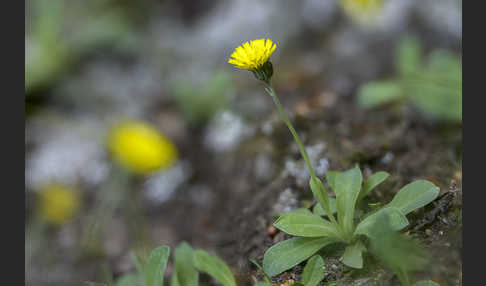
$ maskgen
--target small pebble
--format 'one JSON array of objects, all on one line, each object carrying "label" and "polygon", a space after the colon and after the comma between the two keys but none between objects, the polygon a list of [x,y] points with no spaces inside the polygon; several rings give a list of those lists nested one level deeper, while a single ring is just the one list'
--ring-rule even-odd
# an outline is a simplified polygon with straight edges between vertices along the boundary
[{"label": "small pebble", "polygon": [[458,181],[462,180],[462,171],[457,171],[456,173],[455,171],[454,178]]},{"label": "small pebble", "polygon": [[383,158],[381,159],[381,163],[385,164],[389,164],[393,161],[394,157],[394,154],[391,152],[387,152]]},{"label": "small pebble", "polygon": [[283,281],[285,282],[279,285],[281,286],[289,286],[293,284],[294,284],[295,281],[293,279],[288,279],[290,280]]},{"label": "small pebble", "polygon": [[266,229],[266,234],[269,236],[273,238],[276,234],[277,234],[278,230],[275,226],[271,225]]}]

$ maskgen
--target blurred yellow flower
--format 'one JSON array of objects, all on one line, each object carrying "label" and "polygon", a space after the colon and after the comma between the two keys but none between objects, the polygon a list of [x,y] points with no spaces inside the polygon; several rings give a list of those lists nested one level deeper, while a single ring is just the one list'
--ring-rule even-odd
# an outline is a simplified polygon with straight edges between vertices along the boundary
[{"label": "blurred yellow flower", "polygon": [[115,127],[109,135],[107,145],[109,150],[118,162],[127,169],[138,174],[146,174],[161,169],[165,169],[173,165],[177,159],[177,152],[176,148],[169,139],[162,134],[155,128],[144,122],[132,120],[121,123]]},{"label": "blurred yellow flower", "polygon": [[379,17],[381,12],[384,5],[385,0],[340,0],[339,2],[341,6],[347,15],[352,19],[357,22],[361,24],[371,24],[375,22]]},{"label": "blurred yellow flower", "polygon": [[273,43],[271,39],[258,39],[243,43],[242,45],[237,47],[231,55],[231,57],[228,61],[228,63],[232,64],[238,68],[245,69],[252,71],[255,71],[263,67],[263,65],[267,62],[271,55],[276,49],[276,44]]},{"label": "blurred yellow flower", "polygon": [[80,198],[75,190],[66,186],[55,184],[49,184],[40,190],[39,211],[41,218],[47,221],[58,225],[62,225],[74,217],[78,211],[80,206]]}]

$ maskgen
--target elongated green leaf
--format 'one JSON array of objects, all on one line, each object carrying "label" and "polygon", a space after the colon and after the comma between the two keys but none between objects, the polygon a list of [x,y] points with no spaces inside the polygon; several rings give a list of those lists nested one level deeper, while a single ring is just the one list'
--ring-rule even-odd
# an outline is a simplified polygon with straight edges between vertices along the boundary
[{"label": "elongated green leaf", "polygon": [[389,177],[389,173],[382,171],[375,173],[368,178],[368,179],[364,181],[363,186],[358,198],[358,201],[362,200],[366,195],[370,193],[376,186],[380,184],[384,181]]},{"label": "elongated green leaf", "polygon": [[334,190],[336,194],[338,220],[345,233],[349,234],[352,233],[354,225],[353,221],[356,202],[360,192],[362,183],[362,175],[358,165],[356,167],[346,171],[337,173],[333,179]]},{"label": "elongated green leaf", "polygon": [[208,254],[205,250],[196,250],[194,253],[194,265],[199,271],[204,272],[208,274],[216,280],[225,286],[236,286],[236,282],[234,277],[232,273],[226,263],[217,256]]},{"label": "elongated green leaf", "polygon": [[416,241],[396,231],[391,226],[390,221],[390,216],[380,216],[371,228],[370,233],[372,233],[368,250],[385,266],[395,272],[399,279],[402,285],[410,285],[409,280],[408,273],[415,270],[422,269],[426,264],[428,260],[428,255],[426,250]]},{"label": "elongated green leaf", "polygon": [[[314,197],[321,206],[328,214],[332,214],[329,202],[328,192],[324,186],[324,185],[321,180],[315,177],[314,177],[310,179],[309,184],[314,195]],[[330,220],[335,224],[337,225],[337,222],[333,215],[328,215]]]},{"label": "elongated green leaf", "polygon": [[191,246],[186,242],[182,242],[175,248],[174,255],[175,272],[171,278],[171,286],[198,286],[198,274],[197,270],[193,267],[193,250]]},{"label": "elongated green leaf", "polygon": [[302,277],[301,279],[301,283],[306,286],[316,286],[324,277],[324,272],[325,268],[324,261],[321,256],[317,255],[315,255],[309,259],[303,271]]},{"label": "elongated green leaf", "polygon": [[286,240],[274,245],[265,252],[263,262],[263,267],[268,276],[274,276],[283,272],[291,268],[305,260],[326,245],[336,242],[336,240],[328,237],[310,238],[299,237]]},{"label": "elongated green leaf", "polygon": [[439,188],[432,183],[428,181],[424,180],[417,180],[405,186],[397,193],[393,199],[387,206],[394,207],[398,209],[405,215],[406,215],[414,210],[424,206],[433,201],[439,194]]},{"label": "elongated green leaf", "polygon": [[428,56],[426,68],[425,69],[428,73],[433,74],[440,76],[446,76],[453,80],[457,82],[462,82],[462,63],[459,57],[452,52],[448,50],[439,49],[434,51]]},{"label": "elongated green leaf", "polygon": [[327,183],[332,189],[335,193],[336,192],[335,187],[336,176],[338,176],[340,172],[336,171],[328,171],[326,175],[326,179]]},{"label": "elongated green leaf", "polygon": [[[429,81],[424,83],[412,85],[409,86],[411,98],[414,104],[426,114],[434,118],[446,121],[457,122],[462,122],[462,83],[454,83],[456,79],[444,78],[442,79],[438,79]],[[443,84],[443,82],[449,83],[451,86]]]},{"label": "elongated green leaf", "polygon": [[392,81],[376,81],[372,82],[369,82],[361,86],[358,91],[358,106],[365,108],[371,108],[376,107],[382,105],[386,103],[393,102],[400,100],[406,97],[402,87],[398,82]]},{"label": "elongated green leaf", "polygon": [[460,59],[448,50],[435,50],[429,56],[427,60],[427,65],[412,77],[405,79],[406,88],[408,89],[407,93],[411,98],[414,104],[426,114],[439,120],[458,122],[462,122],[462,65]]},{"label": "elongated green leaf", "polygon": [[[316,215],[323,216],[327,216],[327,214],[320,204],[321,203],[317,203],[314,207],[313,209],[313,213]],[[336,213],[337,209],[336,208],[336,199],[334,198],[329,197],[330,211],[331,209],[332,214]]]},{"label": "elongated green leaf", "polygon": [[385,206],[385,207],[379,210],[373,214],[367,217],[358,224],[355,231],[355,235],[362,234],[372,238],[373,234],[371,232],[374,224],[385,216],[388,216],[390,225],[393,230],[397,231],[402,229],[408,225],[409,223],[407,219],[403,213],[398,209],[394,207]]},{"label": "elongated green leaf", "polygon": [[177,275],[173,274],[171,277],[170,281],[170,285],[173,286],[182,286],[179,282],[178,277],[177,279]]},{"label": "elongated green leaf", "polygon": [[318,203],[322,206],[325,210],[330,212],[330,208],[328,211],[327,208],[329,207],[329,203],[328,192],[325,188],[321,180],[317,178],[311,178],[309,182],[310,187],[313,194]]},{"label": "elongated green leaf", "polygon": [[339,234],[334,225],[328,221],[324,219],[319,216],[312,214],[294,213],[289,214],[285,214],[279,218],[277,220],[274,224],[274,226],[283,231],[289,234],[297,236],[308,237],[321,237],[325,236],[330,237],[339,238]]},{"label": "elongated green leaf", "polygon": [[137,286],[137,275],[130,273],[131,274],[126,274],[119,278],[116,283],[116,286]]},{"label": "elongated green leaf", "polygon": [[397,51],[396,58],[396,62],[398,73],[402,75],[402,76],[406,76],[415,72],[421,68],[421,50],[420,43],[415,38],[411,37],[404,37],[400,42]]},{"label": "elongated green leaf", "polygon": [[163,280],[166,267],[167,263],[170,253],[170,248],[167,246],[160,246],[152,251],[148,259],[147,264],[145,268],[146,286],[163,286]]},{"label": "elongated green leaf", "polygon": [[351,245],[347,246],[343,255],[341,259],[342,263],[350,267],[360,269],[363,267],[363,263],[362,252],[366,250],[366,248],[362,243],[361,241],[357,241],[357,242]]},{"label": "elongated green leaf", "polygon": [[433,281],[429,280],[421,280],[423,281],[419,281],[413,284],[413,286],[439,286],[441,285]]}]

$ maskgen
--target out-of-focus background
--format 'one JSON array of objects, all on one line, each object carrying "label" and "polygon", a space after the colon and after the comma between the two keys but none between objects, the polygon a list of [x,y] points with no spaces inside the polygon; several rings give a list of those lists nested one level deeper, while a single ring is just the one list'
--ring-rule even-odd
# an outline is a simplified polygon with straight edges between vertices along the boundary
[{"label": "out-of-focus background", "polygon": [[[417,235],[430,249],[434,265],[419,274],[447,285],[461,285],[461,221],[462,135],[462,0],[390,0],[386,1],[338,0],[236,0],[232,1],[186,0],[131,1],[121,0],[28,0],[25,13],[26,123],[25,129],[26,257],[25,284],[42,286],[93,285],[134,270],[133,256],[163,244],[173,247],[183,240],[217,254],[229,264],[242,285],[250,285],[251,265],[247,259],[261,259],[264,251],[282,236],[268,235],[273,216],[311,201],[312,197],[306,185],[308,174],[293,141],[259,82],[248,72],[234,68],[226,62],[234,48],[245,41],[270,37],[278,46],[271,58],[274,68],[273,85],[301,135],[319,176],[323,178],[328,170],[344,170],[359,162],[365,175],[380,170],[388,171],[392,176],[377,192],[375,201],[388,201],[401,186],[415,179],[426,178],[440,186],[442,195],[454,194],[454,200],[431,219],[422,213],[416,215]],[[156,145],[158,162],[137,161],[136,157]],[[328,273],[327,281],[344,278],[343,269]]]}]

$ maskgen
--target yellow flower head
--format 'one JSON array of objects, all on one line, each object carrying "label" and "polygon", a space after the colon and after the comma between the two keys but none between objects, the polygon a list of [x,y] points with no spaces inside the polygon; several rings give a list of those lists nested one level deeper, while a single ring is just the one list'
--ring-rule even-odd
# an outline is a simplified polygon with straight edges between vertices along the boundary
[{"label": "yellow flower head", "polygon": [[385,0],[340,0],[341,5],[346,14],[347,14],[355,21],[361,24],[371,24],[375,22],[379,17],[384,5]]},{"label": "yellow flower head", "polygon": [[161,169],[165,169],[173,165],[177,159],[177,150],[170,140],[149,124],[139,121],[131,120],[120,124],[112,130],[108,138],[107,145],[109,150],[118,162],[127,169],[138,174],[146,174]]},{"label": "yellow flower head", "polygon": [[75,190],[65,186],[56,184],[51,184],[46,186],[40,191],[39,210],[40,216],[45,220],[54,224],[61,225],[73,218],[79,209],[80,203],[79,197]]},{"label": "yellow flower head", "polygon": [[232,64],[238,68],[245,69],[252,71],[256,71],[263,67],[263,65],[267,62],[271,55],[276,49],[276,44],[273,43],[271,39],[258,39],[252,41],[243,43],[242,45],[237,47],[231,55],[231,57],[228,61],[228,63]]}]

